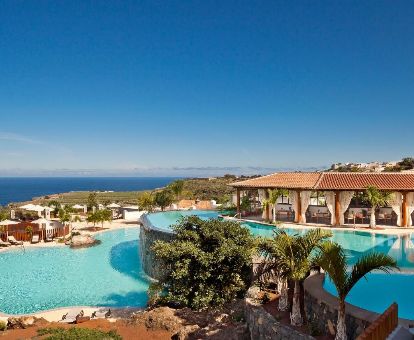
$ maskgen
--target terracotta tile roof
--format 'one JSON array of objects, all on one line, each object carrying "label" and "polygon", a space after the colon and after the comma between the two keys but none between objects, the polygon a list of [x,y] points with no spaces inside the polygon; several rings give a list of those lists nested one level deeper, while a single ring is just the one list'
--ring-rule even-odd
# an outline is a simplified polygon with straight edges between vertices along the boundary
[{"label": "terracotta tile roof", "polygon": [[283,172],[279,173],[276,173],[269,175],[234,183],[230,186],[237,187],[268,188],[285,188],[292,189],[297,188],[312,189],[316,184],[321,177],[322,173],[310,172]]},{"label": "terracotta tile roof", "polygon": [[377,187],[382,190],[414,191],[414,173],[361,173],[323,172],[317,173],[295,172],[289,173],[277,173],[240,182],[232,183],[230,186],[242,188],[277,188],[298,189],[327,190],[362,190],[371,185]]},{"label": "terracotta tile roof", "polygon": [[410,190],[414,191],[414,174],[406,173],[324,173],[316,189],[321,190],[335,189],[350,190],[357,190],[364,189],[368,186],[374,186],[383,190]]}]

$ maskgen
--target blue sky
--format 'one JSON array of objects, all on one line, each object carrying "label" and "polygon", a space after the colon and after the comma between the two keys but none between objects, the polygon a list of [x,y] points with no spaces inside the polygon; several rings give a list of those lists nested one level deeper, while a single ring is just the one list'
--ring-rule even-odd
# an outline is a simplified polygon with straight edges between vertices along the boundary
[{"label": "blue sky", "polygon": [[394,160],[414,154],[414,24],[414,3],[410,1],[297,1],[24,1],[0,1],[0,175],[104,175],[201,175],[225,172],[268,172],[280,168],[291,169],[329,166],[332,162]]}]

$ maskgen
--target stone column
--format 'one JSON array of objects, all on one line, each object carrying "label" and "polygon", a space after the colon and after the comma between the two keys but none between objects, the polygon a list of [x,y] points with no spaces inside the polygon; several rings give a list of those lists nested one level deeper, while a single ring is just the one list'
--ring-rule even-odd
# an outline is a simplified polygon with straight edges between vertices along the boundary
[{"label": "stone column", "polygon": [[407,198],[407,192],[402,192],[402,227],[407,227],[408,225],[408,215]]},{"label": "stone column", "polygon": [[236,188],[236,198],[237,214],[240,214],[240,189],[238,188]]},{"label": "stone column", "polygon": [[297,211],[295,211],[295,222],[298,223],[303,223],[301,215],[302,215],[302,211],[301,196],[301,191],[299,190],[297,190],[297,200],[296,204],[297,208]]},{"label": "stone column", "polygon": [[341,207],[340,200],[339,195],[340,197],[340,191],[335,191],[335,226],[339,226],[340,225],[340,221]]},{"label": "stone column", "polygon": [[[270,221],[270,204],[267,204],[266,209],[266,221]],[[268,200],[269,198],[269,192],[267,188],[265,191],[265,199]]]}]

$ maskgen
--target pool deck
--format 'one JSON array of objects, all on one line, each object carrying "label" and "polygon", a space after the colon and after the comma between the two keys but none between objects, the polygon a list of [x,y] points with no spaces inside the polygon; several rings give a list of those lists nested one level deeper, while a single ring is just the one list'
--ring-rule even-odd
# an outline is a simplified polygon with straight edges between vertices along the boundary
[{"label": "pool deck", "polygon": [[[131,223],[130,221],[120,220],[115,220],[111,222],[105,222],[102,230],[92,231],[82,230],[82,228],[93,227],[86,222],[80,222],[74,223],[74,227],[75,231],[80,231],[78,232],[94,235],[110,231],[129,228],[138,228],[140,225],[137,223]],[[23,242],[24,249],[39,248],[58,247],[62,247],[67,246],[66,244],[57,242],[45,242],[41,241],[41,242],[34,244],[27,242]],[[16,249],[23,248],[19,245],[12,245],[14,246],[4,247],[0,248],[0,253],[11,250]],[[97,227],[101,227],[100,223]]]},{"label": "pool deck", "polygon": [[304,223],[300,224],[292,222],[282,222],[276,225],[271,223],[269,223],[254,219],[240,219],[232,217],[224,217],[225,219],[238,221],[241,222],[245,222],[261,224],[274,227],[284,228],[303,229],[318,228],[326,230],[351,231],[358,231],[370,233],[374,234],[391,235],[404,235],[414,233],[414,227],[407,228],[399,227],[393,227],[381,225],[377,225],[375,229],[369,227],[369,225],[360,225],[356,226],[352,225],[345,225],[337,227],[332,226],[324,224],[309,223]]},{"label": "pool deck", "polygon": [[39,318],[43,318],[50,322],[57,322],[61,320],[63,315],[68,314],[78,314],[82,309],[86,317],[87,316],[91,316],[94,311],[101,312],[107,312],[110,308],[111,312],[111,317],[106,320],[113,322],[117,320],[117,319],[129,317],[134,312],[142,311],[145,308],[131,307],[118,307],[86,306],[71,306],[69,307],[64,307],[31,313],[25,314],[7,314],[0,312],[0,321],[6,321],[10,317],[22,317],[33,316]]}]

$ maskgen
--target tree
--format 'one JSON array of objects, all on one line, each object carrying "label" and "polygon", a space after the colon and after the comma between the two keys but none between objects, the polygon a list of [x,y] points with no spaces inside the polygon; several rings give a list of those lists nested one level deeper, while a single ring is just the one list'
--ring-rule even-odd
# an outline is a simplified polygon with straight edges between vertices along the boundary
[{"label": "tree", "polygon": [[90,212],[87,217],[87,222],[89,223],[93,223],[94,228],[97,222],[99,222],[98,218],[97,211],[95,212]]},{"label": "tree", "polygon": [[[290,235],[284,230],[276,230],[274,238],[270,241],[270,245],[267,250],[267,257],[271,259],[273,263],[273,268],[278,270],[283,280],[289,279],[295,282],[291,318],[291,325],[300,326],[303,322],[300,307],[300,282],[305,279],[313,265],[314,252],[322,243],[325,240],[333,234],[324,232],[320,229],[312,229],[301,235],[298,234]],[[280,292],[285,294],[284,299],[287,292]]]},{"label": "tree", "polygon": [[155,204],[153,194],[150,192],[144,192],[139,195],[137,200],[139,208],[139,209],[144,210],[150,212],[152,212],[154,208]]},{"label": "tree", "polygon": [[288,190],[284,189],[277,189],[271,190],[269,189],[268,191],[269,195],[269,199],[268,197],[269,204],[273,205],[273,221],[275,224],[276,220],[276,210],[277,200],[282,196],[287,196],[288,194]]},{"label": "tree", "polygon": [[96,192],[92,192],[88,194],[87,206],[88,210],[92,210],[94,206],[96,208],[98,207],[97,194]]},{"label": "tree", "polygon": [[369,186],[366,188],[365,195],[365,199],[371,206],[370,227],[374,229],[376,225],[375,214],[376,209],[387,204],[387,203],[391,198],[391,192],[381,191],[376,187],[374,186]]},{"label": "tree", "polygon": [[391,257],[382,253],[374,252],[361,256],[355,264],[349,270],[346,259],[346,256],[341,246],[333,242],[327,241],[322,244],[320,254],[316,257],[315,262],[318,265],[327,273],[335,286],[338,294],[339,304],[337,326],[337,330],[335,340],[347,340],[345,317],[345,300],[348,294],[358,281],[369,273],[374,270],[380,270],[387,273],[394,268],[398,268],[395,260]]},{"label": "tree", "polygon": [[104,224],[104,222],[108,221],[112,221],[112,211],[108,209],[102,209],[104,210],[99,210],[94,213],[97,215],[96,220],[101,223],[101,227],[103,228]]},{"label": "tree", "polygon": [[53,200],[49,201],[47,205],[49,206],[47,207],[53,207],[53,214],[54,216],[58,216],[59,212],[59,211],[61,208],[61,203],[56,200]]},{"label": "tree", "polygon": [[69,214],[67,211],[67,210],[61,208],[58,213],[59,221],[64,225],[71,220],[70,212]]},{"label": "tree", "polygon": [[156,192],[154,199],[154,203],[159,207],[160,207],[163,212],[167,206],[172,205],[173,199],[171,191],[167,190],[163,190]]},{"label": "tree", "polygon": [[161,288],[166,294],[163,300],[195,309],[199,309],[210,306],[218,306],[237,297],[242,297],[250,284],[252,264],[251,258],[255,249],[255,240],[248,230],[235,221],[221,221],[217,219],[203,220],[196,216],[189,216],[181,220],[173,229],[176,234],[171,242],[155,241],[153,248],[156,258],[163,262],[165,276],[159,280]]},{"label": "tree", "polygon": [[397,164],[401,170],[410,170],[414,168],[414,158],[410,157],[405,157],[407,158],[404,158],[399,162]]},{"label": "tree", "polygon": [[181,194],[182,194],[184,187],[184,181],[182,180],[177,180],[169,184],[167,188],[170,189],[175,196],[176,201],[178,201]]}]

